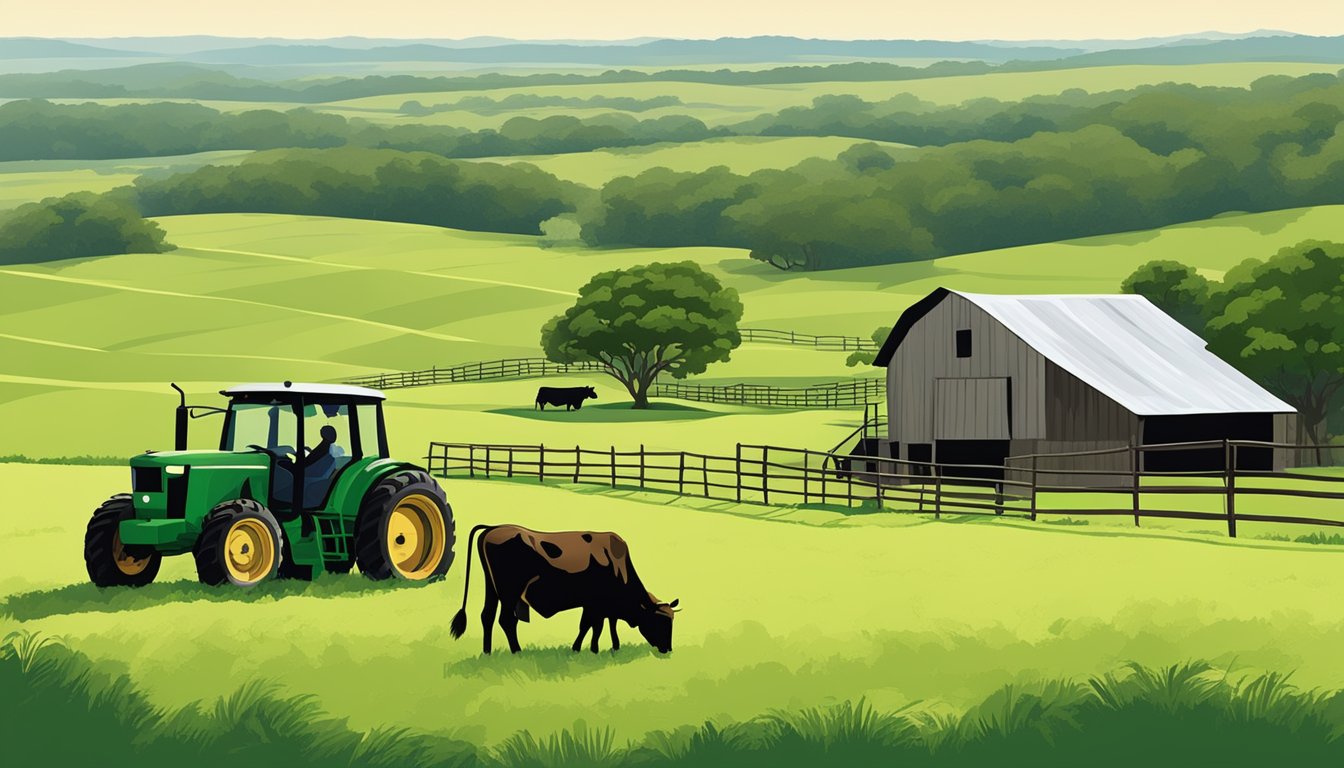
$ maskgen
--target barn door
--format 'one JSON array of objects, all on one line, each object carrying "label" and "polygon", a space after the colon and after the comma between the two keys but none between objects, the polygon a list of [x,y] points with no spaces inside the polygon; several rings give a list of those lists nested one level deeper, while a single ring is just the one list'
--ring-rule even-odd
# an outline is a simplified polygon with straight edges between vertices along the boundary
[{"label": "barn door", "polygon": [[936,380],[934,404],[934,435],[936,440],[1010,440],[1008,378],[948,378]]}]

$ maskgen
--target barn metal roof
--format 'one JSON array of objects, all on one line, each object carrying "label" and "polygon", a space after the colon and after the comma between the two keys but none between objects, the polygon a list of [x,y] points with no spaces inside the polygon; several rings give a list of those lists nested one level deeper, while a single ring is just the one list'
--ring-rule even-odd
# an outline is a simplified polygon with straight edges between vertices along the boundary
[{"label": "barn metal roof", "polygon": [[913,324],[952,292],[979,307],[1049,360],[1135,414],[1145,416],[1220,413],[1284,413],[1296,411],[1208,350],[1204,341],[1140,295],[1000,295],[967,293],[940,288],[905,311],[874,363],[885,368]]}]

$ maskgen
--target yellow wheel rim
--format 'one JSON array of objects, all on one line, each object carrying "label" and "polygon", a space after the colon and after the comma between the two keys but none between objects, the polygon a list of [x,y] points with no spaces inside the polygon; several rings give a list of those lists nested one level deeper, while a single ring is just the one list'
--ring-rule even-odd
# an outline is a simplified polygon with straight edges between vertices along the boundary
[{"label": "yellow wheel rim", "polygon": [[136,576],[142,573],[148,566],[150,561],[148,557],[138,559],[129,555],[126,551],[120,539],[119,531],[115,531],[114,535],[112,551],[114,561],[118,569],[126,576]]},{"label": "yellow wheel rim", "polygon": [[272,533],[262,521],[252,518],[246,518],[237,521],[231,526],[226,536],[225,566],[232,580],[243,585],[255,584],[270,574],[276,563],[275,543]]},{"label": "yellow wheel rim", "polygon": [[411,580],[423,580],[432,575],[443,559],[446,543],[446,533],[444,520],[437,504],[430,498],[422,494],[412,494],[400,500],[389,516],[387,526],[387,538],[389,554],[394,570],[402,577]]}]

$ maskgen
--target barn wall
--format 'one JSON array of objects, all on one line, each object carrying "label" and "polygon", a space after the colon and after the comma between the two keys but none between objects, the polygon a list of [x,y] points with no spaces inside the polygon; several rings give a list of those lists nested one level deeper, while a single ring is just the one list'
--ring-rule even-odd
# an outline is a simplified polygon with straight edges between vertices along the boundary
[{"label": "barn wall", "polygon": [[1138,440],[1142,433],[1139,418],[1106,396],[1047,359],[1045,363],[1045,437],[1052,441],[1093,442],[1106,442],[1128,445],[1131,439]]},{"label": "barn wall", "polygon": [[[1297,414],[1285,413],[1274,415],[1274,443],[1296,444],[1300,441],[1297,432]],[[1273,465],[1274,471],[1280,471],[1300,465],[1298,452],[1290,449],[1277,449],[1274,452]]]},{"label": "barn wall", "polygon": [[[971,302],[955,294],[950,294],[915,324],[895,352],[887,371],[889,439],[900,443],[903,458],[910,443],[934,443],[936,380],[940,378],[1011,378],[1010,414],[1002,413],[1006,405],[996,400],[993,387],[975,388],[977,394],[983,393],[988,401],[974,403],[973,407],[987,420],[1002,418],[1009,422],[1013,439],[1036,439],[1044,437],[1045,425],[1043,408],[1045,359]],[[972,355],[966,359],[955,356],[955,332],[962,329],[972,330]]]}]

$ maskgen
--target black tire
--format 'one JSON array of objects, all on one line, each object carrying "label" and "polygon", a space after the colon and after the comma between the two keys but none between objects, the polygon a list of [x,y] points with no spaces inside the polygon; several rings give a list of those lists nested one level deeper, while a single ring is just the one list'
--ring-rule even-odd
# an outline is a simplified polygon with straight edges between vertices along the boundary
[{"label": "black tire", "polygon": [[119,523],[135,514],[130,494],[118,494],[111,497],[96,509],[88,523],[84,543],[84,556],[87,572],[92,583],[99,587],[122,586],[137,587],[152,583],[160,568],[163,555],[152,550],[136,551],[132,554],[144,557],[128,556],[120,541]]},{"label": "black tire", "polygon": [[[422,470],[404,470],[385,477],[372,487],[363,500],[356,522],[355,543],[356,561],[362,574],[373,580],[396,578],[410,580],[430,580],[441,576],[448,571],[454,558],[455,528],[452,512],[443,491],[435,480]],[[414,506],[413,513],[436,514],[442,525],[440,531],[441,551],[437,542],[430,541],[423,557],[412,557],[416,561],[398,560],[396,549],[405,542],[389,536],[389,524],[398,508],[406,509]]]},{"label": "black tire", "polygon": [[[259,502],[247,499],[238,499],[219,504],[206,517],[193,551],[199,580],[205,584],[213,586],[228,583],[242,587],[250,587],[277,575],[283,560],[283,533],[273,514]],[[243,528],[262,537],[257,543],[267,546],[266,534],[269,533],[269,551],[273,558],[268,567],[264,562],[258,563],[254,574],[240,576],[236,572],[240,566],[236,561],[233,570],[229,565],[230,554],[227,549],[227,539],[236,528]],[[249,554],[245,548],[242,554]]]}]

